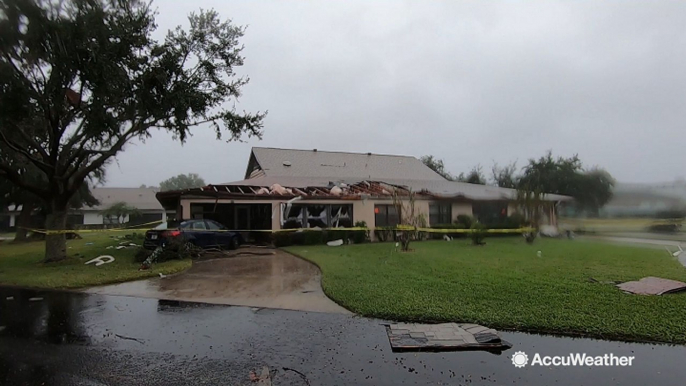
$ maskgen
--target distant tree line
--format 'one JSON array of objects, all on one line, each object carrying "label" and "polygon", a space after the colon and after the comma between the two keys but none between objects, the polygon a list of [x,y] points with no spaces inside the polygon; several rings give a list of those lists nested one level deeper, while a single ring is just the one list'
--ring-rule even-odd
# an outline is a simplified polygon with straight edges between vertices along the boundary
[{"label": "distant tree line", "polygon": [[455,176],[446,170],[443,160],[430,155],[421,157],[421,161],[427,166],[448,180],[468,183],[485,185],[489,183],[495,186],[533,192],[559,194],[574,197],[575,201],[575,208],[579,211],[586,211],[597,216],[599,210],[612,198],[612,191],[615,181],[608,171],[598,167],[585,168],[576,154],[568,158],[562,157],[553,157],[552,152],[548,151],[545,155],[537,159],[530,159],[524,167],[518,170],[515,162],[501,167],[496,162],[491,169],[491,178],[488,182],[480,165],[475,166],[468,174],[461,173]]}]

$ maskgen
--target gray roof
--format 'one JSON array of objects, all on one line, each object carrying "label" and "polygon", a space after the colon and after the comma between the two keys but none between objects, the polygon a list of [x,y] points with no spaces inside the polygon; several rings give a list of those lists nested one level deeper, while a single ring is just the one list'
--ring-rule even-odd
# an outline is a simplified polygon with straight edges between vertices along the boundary
[{"label": "gray roof", "polygon": [[140,210],[158,210],[162,211],[164,210],[155,195],[160,189],[146,188],[117,188],[97,187],[92,189],[92,195],[100,201],[100,205],[92,207],[84,207],[80,210],[102,210],[118,202],[124,202],[131,206],[135,207]]},{"label": "gray roof", "polygon": [[[444,178],[423,164],[419,159],[409,156],[385,155],[366,153],[353,153],[309,150],[301,150],[253,147],[252,152],[259,166],[267,177],[292,177],[321,178],[333,180],[371,180],[404,179],[436,181],[445,181]],[[250,166],[246,177],[250,177]]]}]

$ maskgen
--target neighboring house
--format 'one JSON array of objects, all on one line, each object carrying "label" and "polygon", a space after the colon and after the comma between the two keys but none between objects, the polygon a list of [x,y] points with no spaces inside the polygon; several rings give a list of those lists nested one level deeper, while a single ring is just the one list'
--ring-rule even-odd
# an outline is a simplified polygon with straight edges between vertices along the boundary
[{"label": "neighboring house", "polygon": [[[159,189],[155,188],[119,188],[97,187],[92,189],[92,195],[101,203],[93,207],[85,207],[71,212],[75,215],[83,215],[83,221],[79,224],[90,225],[96,225],[103,224],[107,225],[118,224],[120,221],[132,225],[167,220],[167,213],[155,196]],[[129,216],[120,219],[113,217],[107,218],[100,213],[113,204],[123,202],[139,211],[140,215],[130,219]]]},{"label": "neighboring house", "polygon": [[[167,210],[175,210],[181,219],[211,218],[235,230],[271,230],[316,227],[349,227],[362,220],[371,228],[398,225],[399,217],[393,204],[392,191],[397,190],[403,199],[407,199],[409,191],[415,192],[415,211],[424,215],[429,225],[452,223],[459,214],[474,216],[485,222],[501,219],[516,212],[516,190],[448,181],[414,157],[389,155],[267,148],[253,148],[248,164],[244,180],[199,188],[157,193],[157,198]],[[543,223],[553,225],[557,222],[557,203],[572,199],[566,196],[546,194]]]},{"label": "neighboring house", "polygon": [[613,189],[613,197],[600,211],[600,215],[604,217],[655,217],[665,212],[682,211],[686,210],[686,183],[682,181],[677,181],[670,183],[642,184],[617,183]]},{"label": "neighboring house", "polygon": [[[142,224],[157,221],[166,221],[168,214],[154,195],[160,190],[151,188],[115,188],[97,187],[92,189],[92,194],[101,203],[96,206],[70,210],[67,222],[70,227],[108,225],[116,225],[120,222],[130,225]],[[129,219],[128,216],[121,218],[105,217],[100,213],[105,209],[118,202],[123,202],[139,210],[140,215]],[[0,216],[0,229],[15,228],[21,205],[17,208],[10,206],[6,212]],[[32,217],[32,226],[42,228],[44,222],[39,213]]]}]

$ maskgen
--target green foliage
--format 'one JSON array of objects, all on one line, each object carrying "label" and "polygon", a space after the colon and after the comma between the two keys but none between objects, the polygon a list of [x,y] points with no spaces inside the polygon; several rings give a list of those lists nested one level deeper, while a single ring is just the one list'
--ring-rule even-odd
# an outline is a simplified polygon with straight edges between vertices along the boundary
[{"label": "green foliage", "polygon": [[475,222],[472,224],[470,236],[472,241],[472,245],[476,245],[478,246],[485,245],[485,239],[487,234],[486,232],[487,228],[482,224],[478,222]]},{"label": "green foliage", "polygon": [[501,168],[496,162],[492,168],[492,179],[496,186],[504,188],[510,188],[514,189],[517,188],[519,182],[519,178],[516,174],[516,162],[514,162]]},{"label": "green foliage", "polygon": [[114,218],[118,219],[118,223],[123,223],[124,218],[129,215],[129,218],[138,216],[142,213],[138,209],[123,202],[118,202],[111,205],[99,213],[104,217]]},{"label": "green foliage", "polygon": [[[0,4],[0,117],[0,177],[46,201],[50,210],[48,229],[64,228],[69,201],[88,178],[94,177],[132,140],[149,138],[153,129],[165,130],[181,142],[185,142],[191,128],[203,124],[210,125],[219,138],[228,136],[228,140],[238,140],[244,135],[261,137],[265,113],[237,113],[233,107],[249,77],[238,77],[236,68],[243,65],[242,46],[239,41],[245,29],[221,20],[217,12],[202,10],[189,16],[190,27],[186,30],[179,27],[167,33],[161,43],[155,40],[155,7],[146,1],[136,0],[49,1],[31,0],[3,0]],[[66,258],[64,235],[47,235],[46,240],[46,261],[57,261]],[[41,178],[25,178],[20,163],[29,164]]]},{"label": "green foliage", "polygon": [[[194,259],[198,258],[202,253],[202,249],[184,241],[183,238],[172,238],[160,251],[148,250],[141,247],[138,248],[134,256],[134,260],[137,262],[145,263],[146,268],[150,268],[154,262],[154,264],[175,260]],[[154,254],[153,261],[145,262]]]},{"label": "green foliage", "polygon": [[456,179],[456,181],[469,183],[474,184],[486,185],[487,181],[485,176],[483,172],[483,169],[481,165],[477,165],[470,170],[466,175],[464,173],[460,173]]},{"label": "green foliage", "polygon": [[421,162],[438,174],[450,181],[454,181],[455,177],[451,175],[448,171],[446,171],[444,163],[442,159],[438,159],[431,155],[425,155],[420,158]]},{"label": "green foliage", "polygon": [[[650,276],[686,281],[686,270],[663,250],[640,248],[603,243],[550,239],[538,239],[535,245],[528,245],[520,238],[490,239],[486,248],[473,248],[468,240],[416,242],[412,254],[393,253],[393,245],[388,242],[338,247],[291,247],[287,250],[314,262],[323,270],[322,284],[326,295],[353,312],[362,316],[409,322],[441,322],[476,323],[498,329],[561,334],[609,339],[623,339],[686,344],[686,294],[647,296],[625,294],[613,285],[588,282],[590,277],[600,281],[628,281]],[[542,258],[535,256],[538,250],[542,250]]]},{"label": "green foliage", "polygon": [[550,151],[538,160],[530,159],[528,165],[524,167],[524,171],[519,181],[519,189],[524,191],[568,195],[575,198],[575,203],[580,210],[587,210],[594,214],[612,198],[612,191],[615,181],[607,171],[597,168],[585,171],[579,158],[575,155],[569,158],[559,157],[555,159]]},{"label": "green foliage", "polygon": [[279,248],[288,246],[293,245],[293,240],[291,232],[277,232],[272,234],[272,241],[275,247]]},{"label": "green foliage", "polygon": [[[80,288],[89,286],[109,284],[153,277],[157,277],[159,273],[172,274],[190,268],[191,260],[171,261],[155,265],[152,270],[139,271],[140,263],[133,260],[137,252],[135,248],[115,249],[105,249],[109,246],[118,246],[121,239],[109,237],[121,235],[115,232],[82,233],[83,239],[67,240],[69,257],[63,261],[55,263],[42,263],[44,246],[44,241],[34,241],[18,244],[3,242],[0,247],[0,284],[44,288]],[[103,254],[110,255],[116,258],[114,262],[96,267],[92,264],[84,264],[88,261]]]},{"label": "green foliage", "polygon": [[456,219],[455,223],[457,224],[461,224],[464,228],[465,229],[470,229],[474,220],[472,216],[462,214],[457,216]]},{"label": "green foliage", "polygon": [[160,182],[160,191],[170,191],[187,189],[192,188],[197,188],[206,186],[205,182],[198,174],[194,173],[187,174],[180,174],[176,176]]},{"label": "green foliage", "polygon": [[303,241],[304,245],[317,245],[324,244],[325,242],[325,236],[324,231],[304,231],[304,239]]}]

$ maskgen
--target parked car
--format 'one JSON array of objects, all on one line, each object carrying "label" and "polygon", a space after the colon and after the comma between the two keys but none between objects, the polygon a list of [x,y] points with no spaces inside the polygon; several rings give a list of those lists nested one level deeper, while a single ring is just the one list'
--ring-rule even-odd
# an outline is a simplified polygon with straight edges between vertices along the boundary
[{"label": "parked car", "polygon": [[145,235],[145,239],[143,245],[145,249],[154,249],[160,246],[164,246],[175,238],[182,238],[183,241],[202,248],[222,248],[235,249],[244,242],[241,235],[237,232],[230,231],[224,226],[216,221],[204,219],[182,221],[178,226],[172,226],[175,224],[163,223],[154,229],[148,230]]}]

